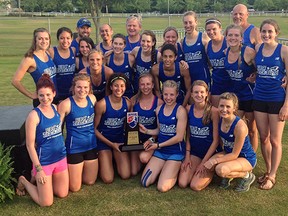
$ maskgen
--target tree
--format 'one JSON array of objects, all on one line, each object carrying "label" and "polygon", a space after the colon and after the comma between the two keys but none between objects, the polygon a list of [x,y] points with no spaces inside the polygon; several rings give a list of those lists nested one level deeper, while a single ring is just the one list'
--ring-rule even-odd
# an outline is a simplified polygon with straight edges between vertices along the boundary
[{"label": "tree", "polygon": [[255,0],[254,7],[258,10],[263,11],[270,10],[274,10],[275,8],[273,0]]}]

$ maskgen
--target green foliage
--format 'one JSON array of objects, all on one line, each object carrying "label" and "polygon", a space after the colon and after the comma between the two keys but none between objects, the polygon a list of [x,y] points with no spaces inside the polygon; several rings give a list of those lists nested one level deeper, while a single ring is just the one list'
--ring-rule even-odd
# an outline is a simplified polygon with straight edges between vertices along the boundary
[{"label": "green foliage", "polygon": [[6,147],[6,149],[0,142],[0,203],[4,203],[7,198],[11,199],[12,200],[15,192],[13,187],[12,182],[15,182],[15,180],[12,176],[13,170],[12,166],[13,162],[10,156],[11,151],[13,147],[13,146]]}]

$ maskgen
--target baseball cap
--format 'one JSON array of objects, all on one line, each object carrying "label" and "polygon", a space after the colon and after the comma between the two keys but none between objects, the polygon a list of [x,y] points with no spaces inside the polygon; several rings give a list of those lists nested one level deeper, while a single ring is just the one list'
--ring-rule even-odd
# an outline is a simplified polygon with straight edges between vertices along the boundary
[{"label": "baseball cap", "polygon": [[86,18],[82,18],[78,20],[77,24],[77,28],[82,28],[80,27],[86,26],[91,27],[91,22]]}]

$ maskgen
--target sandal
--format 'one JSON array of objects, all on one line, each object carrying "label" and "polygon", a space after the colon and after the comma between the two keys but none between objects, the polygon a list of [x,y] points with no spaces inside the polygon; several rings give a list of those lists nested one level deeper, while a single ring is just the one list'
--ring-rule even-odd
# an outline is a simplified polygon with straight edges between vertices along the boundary
[{"label": "sandal", "polygon": [[24,196],[26,193],[24,184],[21,182],[21,179],[25,177],[21,176],[20,176],[18,180],[18,181],[16,189],[16,194],[19,196]]},{"label": "sandal", "polygon": [[260,189],[265,190],[269,190],[273,188],[276,183],[276,182],[275,178],[273,178],[269,176],[267,176],[265,180],[259,187]]},{"label": "sandal", "polygon": [[257,179],[257,183],[261,184],[266,181],[266,179],[269,175],[269,173],[267,172],[265,173]]}]

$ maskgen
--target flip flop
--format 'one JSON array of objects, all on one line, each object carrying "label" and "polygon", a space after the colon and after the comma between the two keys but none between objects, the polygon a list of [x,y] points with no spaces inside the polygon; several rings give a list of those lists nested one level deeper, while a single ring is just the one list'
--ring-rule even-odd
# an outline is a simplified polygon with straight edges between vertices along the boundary
[{"label": "flip flop", "polygon": [[21,179],[25,177],[21,176],[20,176],[18,180],[18,181],[16,189],[16,194],[19,196],[24,196],[26,193],[24,184],[21,182]]},{"label": "flip flop", "polygon": [[264,182],[265,182],[266,179],[269,175],[269,173],[267,172],[265,173],[257,179],[257,183],[262,184]]},{"label": "flip flop", "polygon": [[[273,178],[269,176],[267,176],[265,180],[259,187],[260,189],[265,190],[271,190],[273,188],[276,183],[276,182],[275,178]],[[270,186],[267,185],[270,180],[271,184]]]}]

